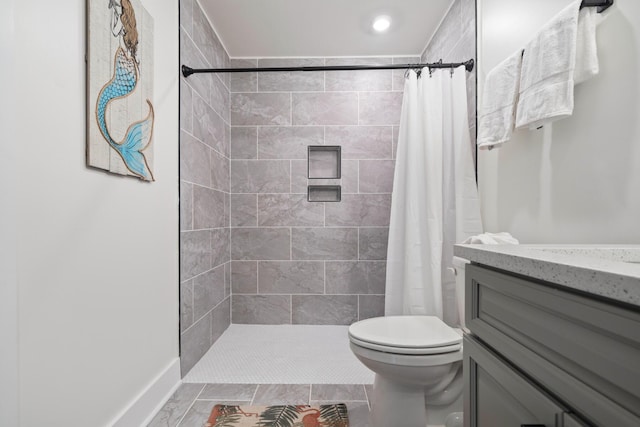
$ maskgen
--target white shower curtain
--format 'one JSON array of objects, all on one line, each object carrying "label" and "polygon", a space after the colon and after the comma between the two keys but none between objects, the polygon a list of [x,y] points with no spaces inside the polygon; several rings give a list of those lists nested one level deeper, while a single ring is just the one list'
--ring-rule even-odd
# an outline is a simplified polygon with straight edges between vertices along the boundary
[{"label": "white shower curtain", "polygon": [[385,315],[407,315],[411,314],[434,315],[452,324],[456,324],[455,277],[452,270],[453,244],[482,232],[482,228],[468,124],[466,85],[466,72],[464,67],[457,67],[452,74],[448,69],[434,70],[431,76],[428,69],[423,70],[419,79],[415,72],[410,72],[405,85],[393,188],[387,260]]}]

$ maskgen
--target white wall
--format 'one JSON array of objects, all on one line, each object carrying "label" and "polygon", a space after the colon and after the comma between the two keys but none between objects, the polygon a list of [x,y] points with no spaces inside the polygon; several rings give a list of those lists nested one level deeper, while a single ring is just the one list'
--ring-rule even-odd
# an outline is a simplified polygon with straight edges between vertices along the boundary
[{"label": "white wall", "polygon": [[[485,228],[489,231],[509,231],[525,243],[640,243],[640,3],[636,0],[616,0],[614,6],[606,12],[607,19],[597,28],[601,75],[576,87],[574,116],[537,131],[518,131],[504,148],[479,152],[479,182]],[[572,0],[482,0],[479,12],[481,24],[479,44],[479,81],[481,87],[487,72],[504,58],[525,44],[541,26]]]},{"label": "white wall", "polygon": [[13,100],[17,138],[8,142],[16,145],[18,158],[14,183],[17,189],[17,234],[19,373],[21,426],[103,426],[114,419],[178,357],[178,0],[142,0],[155,21],[155,183],[151,184],[90,169],[85,166],[85,0],[34,0],[15,2],[15,23],[16,95]]},{"label": "white wall", "polygon": [[5,0],[0,15],[0,65],[3,71],[0,80],[0,127],[2,135],[0,146],[0,312],[0,426],[15,426],[18,422],[18,382],[17,301],[17,278],[15,250],[15,194],[14,187],[17,144],[15,142],[14,122],[13,117],[14,72],[11,66],[14,60],[14,29],[13,25],[14,9],[14,0]]}]

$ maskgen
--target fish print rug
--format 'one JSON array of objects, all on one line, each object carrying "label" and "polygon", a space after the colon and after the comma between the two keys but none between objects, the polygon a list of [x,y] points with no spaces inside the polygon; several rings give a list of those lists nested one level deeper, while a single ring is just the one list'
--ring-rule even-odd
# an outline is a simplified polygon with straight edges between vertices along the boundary
[{"label": "fish print rug", "polygon": [[345,404],[333,404],[313,406],[305,405],[246,406],[216,404],[213,408],[208,420],[203,426],[208,427],[349,427],[347,408]]}]

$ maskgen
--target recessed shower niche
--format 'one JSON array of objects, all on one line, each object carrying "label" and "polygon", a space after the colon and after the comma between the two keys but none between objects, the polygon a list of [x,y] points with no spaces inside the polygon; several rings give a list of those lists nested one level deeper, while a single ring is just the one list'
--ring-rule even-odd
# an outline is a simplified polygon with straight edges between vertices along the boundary
[{"label": "recessed shower niche", "polygon": [[[341,146],[308,146],[308,179],[341,179]],[[307,201],[312,202],[340,202],[341,198],[341,185],[308,185]]]},{"label": "recessed shower niche", "polygon": [[308,179],[341,179],[341,146],[308,146]]}]

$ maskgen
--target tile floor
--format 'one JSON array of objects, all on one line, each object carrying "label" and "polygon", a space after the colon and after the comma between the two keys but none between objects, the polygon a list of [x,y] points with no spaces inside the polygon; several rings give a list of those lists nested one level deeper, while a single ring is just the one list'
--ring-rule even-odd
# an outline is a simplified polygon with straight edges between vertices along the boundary
[{"label": "tile floor", "polygon": [[259,384],[210,384],[184,383],[180,387],[168,401],[147,427],[202,427],[215,403],[236,404],[268,405],[279,404],[305,404],[346,403],[349,413],[350,427],[368,427],[369,406],[368,397],[371,393],[372,385],[349,384],[345,385],[327,384]]}]

